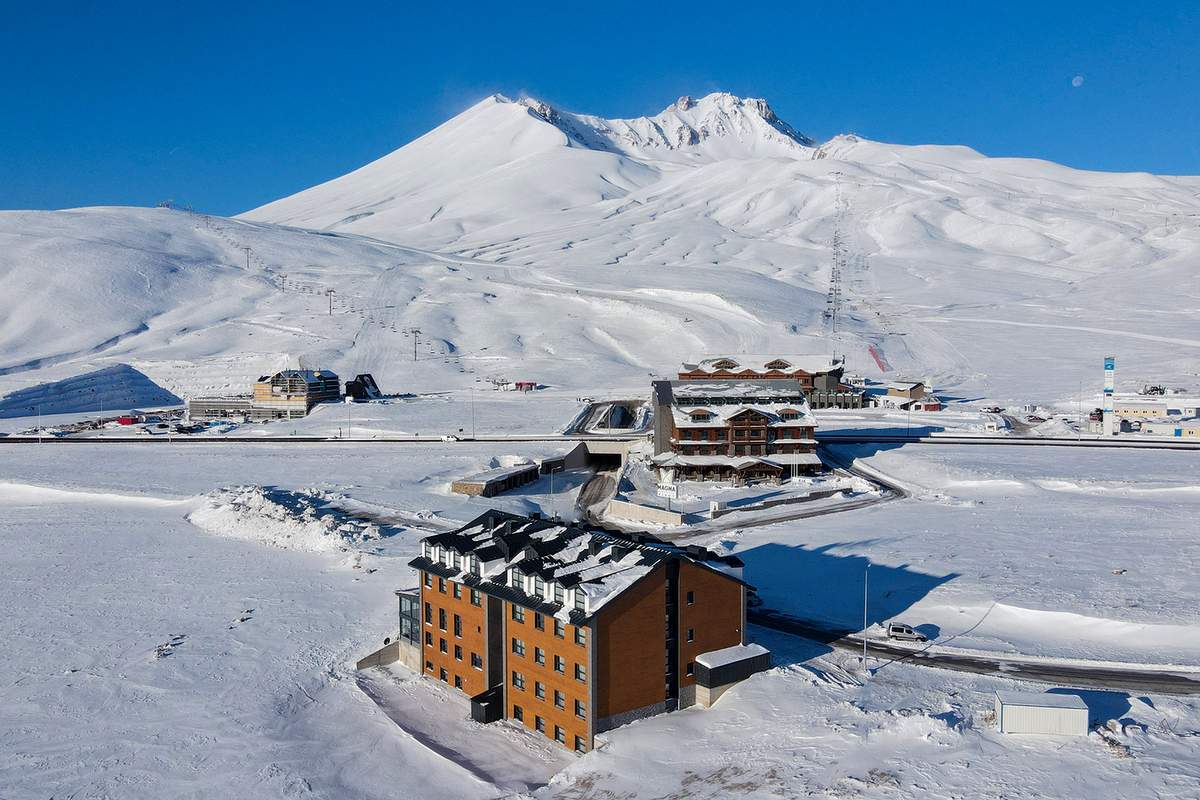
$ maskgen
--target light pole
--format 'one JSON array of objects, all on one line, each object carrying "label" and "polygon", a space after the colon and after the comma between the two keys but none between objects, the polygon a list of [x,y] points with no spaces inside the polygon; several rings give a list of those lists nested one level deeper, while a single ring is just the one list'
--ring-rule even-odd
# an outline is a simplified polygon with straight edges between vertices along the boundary
[{"label": "light pole", "polygon": [[863,654],[862,658],[865,671],[870,672],[867,666],[868,652],[868,646],[867,642],[868,634],[868,598],[869,572],[870,562],[868,561],[864,569],[864,608],[863,617],[864,621],[863,630]]},{"label": "light pole", "polygon": [[556,471],[560,471],[564,468],[555,469],[552,465],[549,471],[550,483],[550,492],[551,516],[552,519],[557,519],[556,506],[554,498],[553,481],[553,476]]}]

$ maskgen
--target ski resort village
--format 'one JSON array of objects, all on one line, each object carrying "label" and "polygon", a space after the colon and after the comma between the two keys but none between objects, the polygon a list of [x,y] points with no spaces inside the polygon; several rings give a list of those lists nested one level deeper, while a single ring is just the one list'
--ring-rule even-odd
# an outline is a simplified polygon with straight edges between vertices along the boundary
[{"label": "ski resort village", "polygon": [[487,96],[385,156],[318,185],[227,217],[181,203],[0,212],[0,632],[0,798],[678,798],[1200,798],[1200,177],[1081,170],[1037,159],[989,157],[963,146],[887,144],[849,133],[816,139],[785,122],[765,100],[716,93],[681,97],[651,116],[605,119],[528,97]]}]

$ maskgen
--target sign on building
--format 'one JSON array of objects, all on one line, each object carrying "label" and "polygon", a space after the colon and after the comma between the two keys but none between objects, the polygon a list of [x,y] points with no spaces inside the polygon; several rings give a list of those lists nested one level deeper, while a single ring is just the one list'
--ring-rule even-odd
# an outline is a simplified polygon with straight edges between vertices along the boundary
[{"label": "sign on building", "polygon": [[657,496],[660,497],[670,499],[678,499],[678,488],[677,484],[671,483],[657,483]]}]

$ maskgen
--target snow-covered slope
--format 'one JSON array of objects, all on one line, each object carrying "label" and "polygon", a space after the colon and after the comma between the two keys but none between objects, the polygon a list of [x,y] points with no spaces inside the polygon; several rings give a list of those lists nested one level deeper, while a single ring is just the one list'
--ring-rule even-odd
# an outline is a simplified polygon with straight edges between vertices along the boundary
[{"label": "snow-covered slope", "polygon": [[[1076,401],[1082,380],[1097,385],[1099,358],[1115,353],[1125,380],[1195,382],[1199,349],[1200,178],[1084,172],[1036,160],[987,158],[965,147],[887,145],[844,135],[816,147],[759,101],[711,95],[681,100],[654,117],[614,120],[569,113],[534,100],[486,99],[416,141],[350,174],[230,220],[157,208],[0,213],[0,277],[11,290],[0,294],[0,394],[115,363],[129,363],[178,396],[240,387],[265,370],[300,360],[344,372],[373,371],[389,391],[474,385],[475,377],[523,377],[571,387],[638,386],[688,357],[707,352],[844,352],[852,373],[930,375],[949,397]],[[836,323],[825,314],[836,261],[843,300]],[[324,289],[335,289],[332,317]]]}]

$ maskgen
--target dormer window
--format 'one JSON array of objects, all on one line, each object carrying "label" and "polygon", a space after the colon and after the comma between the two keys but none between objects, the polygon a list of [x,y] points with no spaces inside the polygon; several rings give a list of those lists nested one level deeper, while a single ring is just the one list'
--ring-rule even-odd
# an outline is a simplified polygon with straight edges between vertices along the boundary
[{"label": "dormer window", "polygon": [[692,422],[697,423],[708,423],[712,418],[712,413],[705,409],[698,409],[690,412],[689,415]]},{"label": "dormer window", "polygon": [[791,367],[789,363],[781,359],[776,359],[765,364],[765,368],[769,370],[785,370]]},{"label": "dormer window", "polygon": [[422,556],[426,558],[430,558],[430,546],[428,542],[422,541],[421,545],[422,551]]},{"label": "dormer window", "polygon": [[728,359],[721,359],[713,363],[714,369],[733,369],[739,366],[735,361]]},{"label": "dormer window", "polygon": [[577,588],[574,592],[574,606],[576,610],[583,612],[585,611],[586,598],[584,592]]},{"label": "dormer window", "polygon": [[779,414],[781,418],[786,421],[793,421],[799,419],[800,415],[798,411],[794,409],[783,409]]}]

